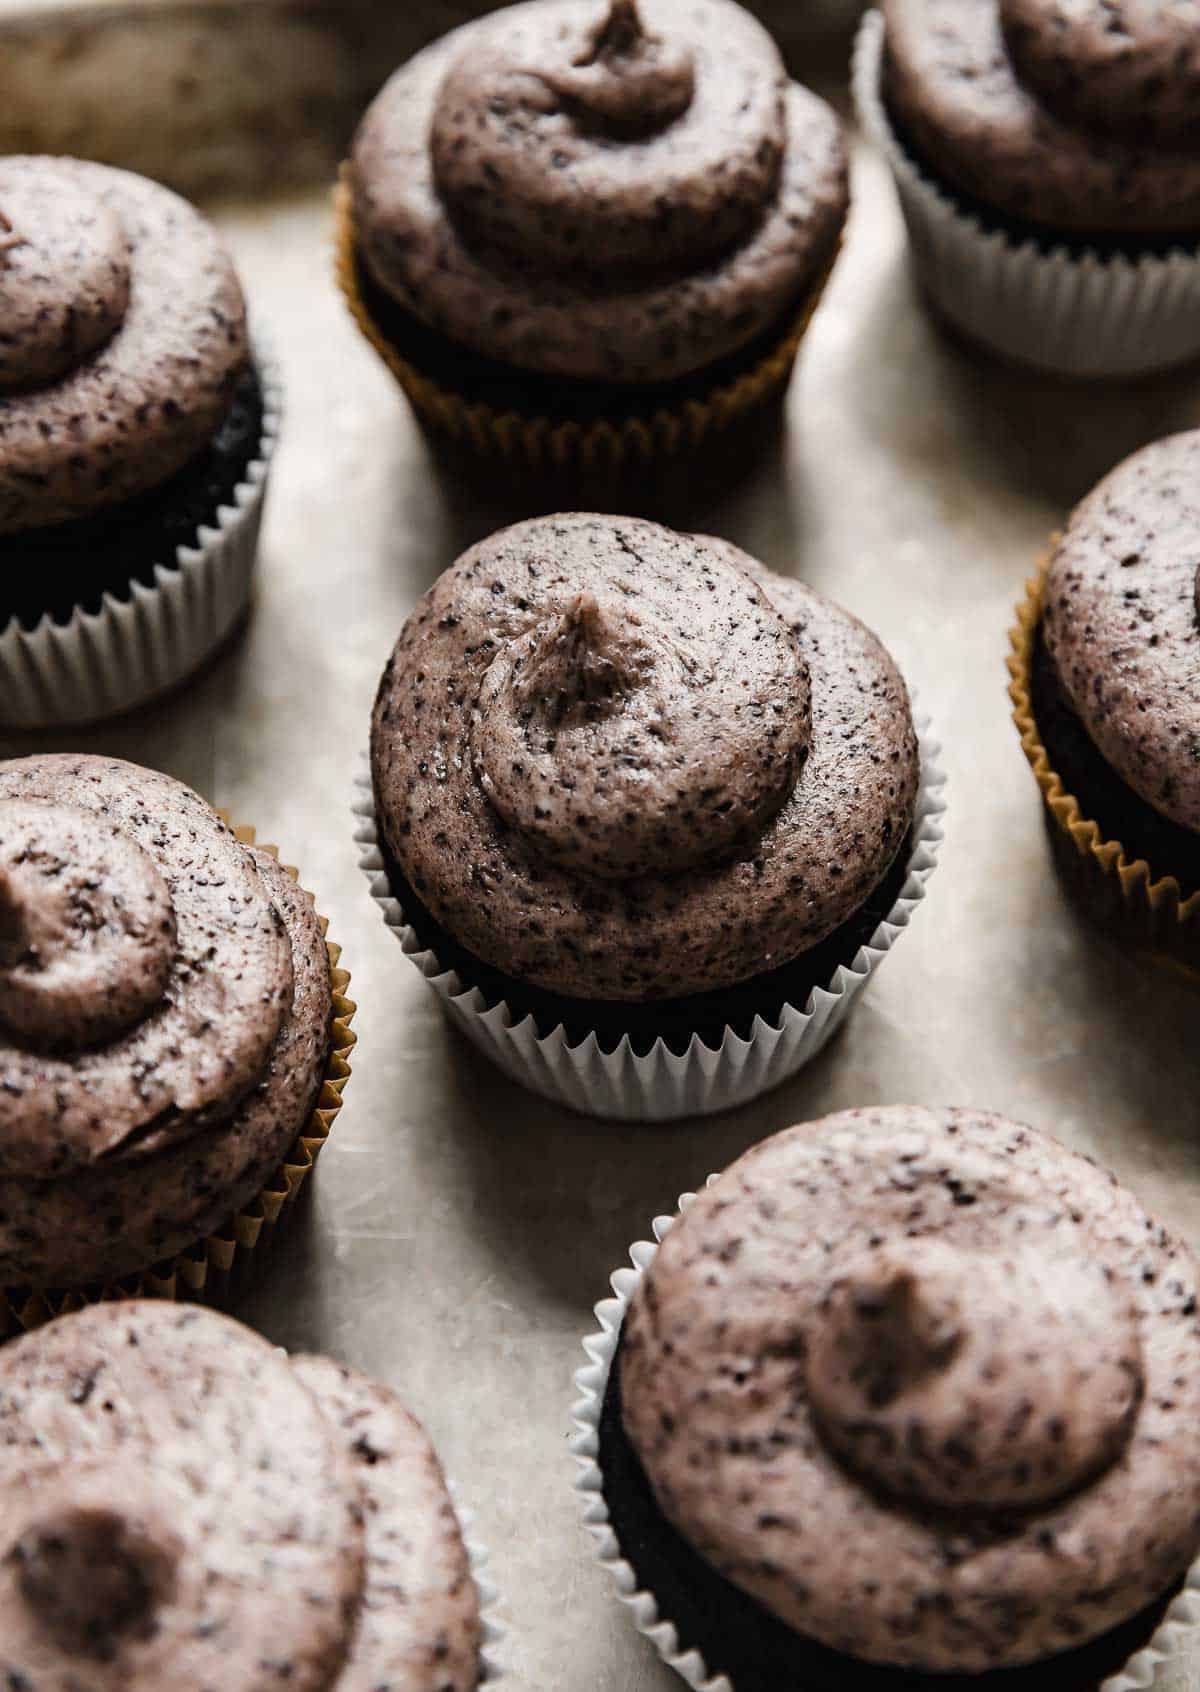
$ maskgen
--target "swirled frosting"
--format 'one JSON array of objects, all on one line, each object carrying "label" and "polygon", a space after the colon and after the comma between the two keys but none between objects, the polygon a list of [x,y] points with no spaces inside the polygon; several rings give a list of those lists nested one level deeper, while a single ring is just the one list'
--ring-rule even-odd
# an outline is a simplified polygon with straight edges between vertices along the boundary
[{"label": "swirled frosting", "polygon": [[130,499],[164,482],[207,444],[223,419],[248,356],[244,302],[230,261],[211,226],[186,202],[157,184],[106,166],[71,159],[17,156],[0,162],[0,535],[70,521]]},{"label": "swirled frosting", "polygon": [[788,82],[779,54],[761,26],[731,0],[530,0],[454,32],[400,69],[368,112],[355,143],[352,165],[356,223],[362,254],[379,284],[428,325],[491,356],[539,371],[605,381],[667,380],[740,348],[797,302],[831,258],[847,206],[846,161],[838,123],[824,103]]},{"label": "swirled frosting", "polygon": [[519,524],[474,547],[443,575],[410,616],[381,682],[373,720],[372,765],[379,824],[389,850],[436,918],[477,957],[530,984],[591,999],[670,998],[742,981],[815,945],[857,909],[886,873],[911,823],[918,774],[915,738],[903,683],[878,642],[854,620],[807,590],[772,577],[731,546],[637,520],[573,514]]},{"label": "swirled frosting", "polygon": [[1187,829],[1200,832],[1200,496],[1200,430],[1157,441],[1119,465],[1077,506],[1056,548],[1047,580],[1042,624],[1046,648],[1061,690],[1104,758],[1128,786],[1163,815]]},{"label": "swirled frosting", "polygon": [[59,1320],[6,1348],[0,1367],[0,1681],[33,1692],[162,1692],[257,1692],[268,1683],[300,1692],[373,1692],[386,1685],[412,1692],[475,1692],[479,1671],[478,1600],[440,1467],[421,1429],[386,1390],[318,1358],[295,1362],[249,1330],[207,1310],[139,1301],[96,1306]]},{"label": "swirled frosting", "polygon": [[886,23],[886,90],[895,115],[920,154],[945,181],[1009,217],[1066,234],[1195,236],[1200,230],[1200,34],[1191,0],[882,0]]},{"label": "swirled frosting", "polygon": [[1190,1433],[1200,1409],[1197,1263],[1110,1176],[1047,1137],[987,1112],[896,1107],[848,1112],[786,1131],[757,1147],[718,1178],[670,1230],[636,1293],[623,1328],[621,1366],[623,1422],[665,1516],[714,1568],[803,1634],[855,1657],[928,1672],[982,1673],[1032,1662],[1098,1637],[1166,1593],[1200,1548],[1200,1458]]}]

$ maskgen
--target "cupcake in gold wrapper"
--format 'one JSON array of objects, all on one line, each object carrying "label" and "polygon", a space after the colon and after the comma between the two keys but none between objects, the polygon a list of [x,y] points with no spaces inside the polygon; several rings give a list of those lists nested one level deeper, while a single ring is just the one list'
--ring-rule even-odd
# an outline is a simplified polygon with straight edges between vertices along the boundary
[{"label": "cupcake in gold wrapper", "polygon": [[6,1103],[0,1130],[0,1332],[26,1328],[97,1299],[143,1295],[218,1301],[229,1294],[293,1205],[332,1128],[350,1070],[352,1003],[337,949],[296,878],[248,829],[232,830],[205,801],[173,778],[111,758],[49,754],[0,764],[0,1089]]},{"label": "cupcake in gold wrapper", "polygon": [[397,71],[361,123],[337,196],[336,258],[339,282],[361,329],[394,372],[425,426],[479,453],[551,468],[598,468],[650,460],[694,447],[782,392],[837,252],[849,200],[846,147],[837,117],[822,100],[789,79],[777,49],[760,24],[732,0],[527,0],[451,32]]},{"label": "cupcake in gold wrapper", "polygon": [[1137,949],[1200,968],[1200,621],[1200,431],[1155,442],[1120,465],[1078,506],[1018,609],[1009,664],[1015,721],[1044,798],[1055,856],[1065,879],[1088,914]]}]

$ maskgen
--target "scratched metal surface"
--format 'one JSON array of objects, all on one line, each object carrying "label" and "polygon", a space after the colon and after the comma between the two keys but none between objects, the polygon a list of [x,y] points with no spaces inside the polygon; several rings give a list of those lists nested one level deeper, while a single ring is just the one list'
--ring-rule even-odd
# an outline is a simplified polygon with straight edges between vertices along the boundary
[{"label": "scratched metal surface", "polygon": [[[396,1384],[430,1427],[493,1549],[514,1684],[537,1691],[667,1692],[675,1684],[617,1607],[579,1524],[567,1446],[572,1377],[595,1299],[652,1217],[768,1131],[838,1107],[888,1100],[979,1102],[1044,1126],[1113,1166],[1178,1230],[1200,1236],[1200,1147],[1196,1126],[1197,1000],[1173,980],[1141,969],[1079,924],[1051,875],[1035,789],[1008,718],[1003,661],[1011,609],[1034,559],[1064,512],[1115,460],[1159,434],[1200,423],[1200,382],[1194,373],[1118,390],[1082,390],[1003,369],[941,338],[914,299],[890,186],[875,158],[860,152],[848,245],[804,350],[783,430],[747,479],[724,488],[708,478],[659,502],[664,516],[730,537],[777,568],[803,576],[865,617],[892,647],[944,734],[953,789],[948,841],[929,900],[837,1044],[785,1090],[723,1119],[665,1129],[615,1128],[573,1119],[509,1084],[451,1032],[378,918],[356,867],[346,807],[377,675],[412,601],[463,546],[520,511],[483,499],[432,461],[399,394],[349,324],[329,278],[327,201],[320,195],[219,212],[258,312],[270,322],[286,366],[290,407],[270,503],[258,604],[244,640],[185,694],[146,716],[60,740],[0,740],[5,756],[52,744],[105,750],[169,769],[279,843],[320,899],[354,977],[360,1043],[346,1107],[306,1208],[241,1315],[283,1345],[326,1350]],[[1200,1683],[1200,1659],[1181,1660],[1160,1688],[1180,1692]]]}]

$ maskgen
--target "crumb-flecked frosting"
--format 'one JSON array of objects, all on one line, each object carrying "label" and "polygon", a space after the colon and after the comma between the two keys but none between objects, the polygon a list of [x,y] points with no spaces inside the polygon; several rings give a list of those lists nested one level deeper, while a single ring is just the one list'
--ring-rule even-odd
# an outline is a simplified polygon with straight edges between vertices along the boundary
[{"label": "crumb-flecked frosting", "polygon": [[1047,651],[1064,695],[1104,758],[1130,788],[1171,821],[1200,833],[1200,430],[1154,442],[1119,465],[1078,505],[1054,551],[1044,593],[1043,630]]},{"label": "crumb-flecked frosting", "polygon": [[379,827],[389,850],[436,919],[477,957],[523,982],[588,999],[667,999],[737,983],[817,945],[858,907],[887,872],[911,824],[919,773],[917,748],[905,686],[887,652],[859,622],[806,588],[772,576],[727,542],[680,534],[641,520],[570,513],[518,524],[468,550],[431,588],[409,618],[381,680],[372,721],[372,772]]},{"label": "crumb-flecked frosting", "polygon": [[13,156],[0,159],[0,535],[77,520],[146,492],[167,480],[210,441],[227,412],[249,355],[244,300],[230,259],[212,226],[187,202],[156,183],[105,165],[59,157]]},{"label": "crumb-flecked frosting", "polygon": [[1097,1637],[1163,1595],[1200,1551],[1200,1335],[1196,1262],[1111,1175],[1049,1137],[985,1111],[896,1107],[845,1112],[780,1133],[751,1151],[711,1184],[668,1233],[634,1296],[621,1336],[623,1422],[665,1516],[715,1569],[803,1634],[853,1657],[931,1672],[982,1673],[1041,1660]]},{"label": "crumb-flecked frosting", "polygon": [[114,1280],[168,1259],[216,1231],[260,1192],[287,1156],[316,1103],[328,1051],[333,1002],[328,956],[312,901],[268,852],[253,850],[252,860],[287,930],[292,956],[293,992],[259,1083],[243,1098],[227,1121],[210,1124],[197,1133],[142,1158],[107,1158],[55,1180],[0,1175],[0,1284],[66,1287]]},{"label": "crumb-flecked frosting", "polygon": [[388,1390],[318,1357],[293,1360],[241,1325],[211,1311],[159,1302],[97,1305],[56,1321],[9,1346],[0,1358],[0,1682],[21,1692],[257,1692],[276,1684],[300,1692],[474,1692],[480,1673],[478,1601],[458,1523],[435,1455],[422,1431]]},{"label": "crumb-flecked frosting", "polygon": [[886,23],[885,86],[893,111],[920,154],[944,180],[1005,216],[1065,234],[1189,236],[1200,234],[1200,37],[1191,0],[881,0]]},{"label": "crumb-flecked frosting", "polygon": [[390,1389],[325,1358],[304,1356],[294,1359],[294,1371],[313,1394],[350,1454],[362,1495],[366,1564],[363,1604],[346,1665],[336,1683],[336,1692],[473,1692],[479,1682],[482,1634],[478,1595],[458,1519],[439,1460],[425,1432]]},{"label": "crumb-flecked frosting", "polygon": [[554,375],[618,383],[655,382],[683,376],[746,345],[798,302],[831,259],[849,205],[846,152],[838,121],[823,101],[788,80],[779,53],[761,25],[732,0],[528,0],[453,31],[399,69],[368,111],[355,141],[350,171],[357,239],[378,284],[422,321],[457,342],[505,362]]}]

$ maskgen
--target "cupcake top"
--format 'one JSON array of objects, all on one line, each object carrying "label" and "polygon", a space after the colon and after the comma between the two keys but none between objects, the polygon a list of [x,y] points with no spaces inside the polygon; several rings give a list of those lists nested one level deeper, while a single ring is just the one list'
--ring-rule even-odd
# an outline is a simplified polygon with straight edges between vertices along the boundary
[{"label": "cupcake top", "polygon": [[903,680],[877,639],[853,618],[805,588],[771,576],[734,546],[634,519],[572,514],[518,524],[473,547],[435,583],[410,616],[382,678],[373,717],[372,763],[378,820],[386,846],[424,903],[457,941],[492,966],[533,985],[589,999],[662,999],[731,985],[790,960],[834,931],[883,879],[911,824],[919,772],[915,737]]},{"label": "cupcake top", "polygon": [[155,488],[184,466],[212,438],[232,400],[234,386],[249,357],[244,301],[230,260],[211,225],[177,194],[128,172],[70,158],[18,156],[0,159],[0,535],[82,518]]},{"label": "cupcake top", "polygon": [[1059,232],[1116,236],[1200,234],[1200,33],[1192,0],[882,0],[886,26],[885,90],[897,120],[920,154],[940,177],[1003,215]]},{"label": "cupcake top", "polygon": [[778,51],[762,27],[731,0],[527,0],[454,31],[398,70],[369,111],[355,141],[350,175],[360,250],[377,283],[423,322],[455,341],[506,362],[541,372],[609,382],[662,381],[682,376],[749,343],[798,301],[831,261],[848,203],[846,154],[838,122],[826,104],[788,80]]},{"label": "cupcake top", "polygon": [[1055,549],[1045,589],[1043,634],[1061,689],[1101,754],[1127,785],[1169,820],[1200,833],[1200,490],[1200,430],[1158,441],[1120,464],[1076,509]]},{"label": "cupcake top", "polygon": [[[315,1358],[291,1363],[283,1353],[224,1316],[159,1301],[98,1305],[23,1337],[0,1354],[0,1482],[4,1543],[0,1560],[0,1675],[31,1692],[62,1692],[85,1684],[94,1691],[256,1692],[266,1678],[302,1692],[359,1692],[391,1685],[406,1692],[471,1692],[478,1682],[478,1608],[456,1520],[428,1441],[386,1390]],[[408,1561],[413,1544],[427,1554],[421,1566]],[[398,1602],[395,1578],[414,1574]]]},{"label": "cupcake top", "polygon": [[1196,1313],[1197,1262],[1109,1175],[1048,1137],[988,1112],[898,1107],[847,1112],[786,1131],[754,1149],[709,1186],[668,1233],[632,1301],[621,1340],[623,1422],[665,1516],[714,1568],[801,1633],[861,1659],[934,1672],[984,1672],[1032,1662],[1101,1635],[1163,1595],[1200,1550],[1200,1327]]}]

